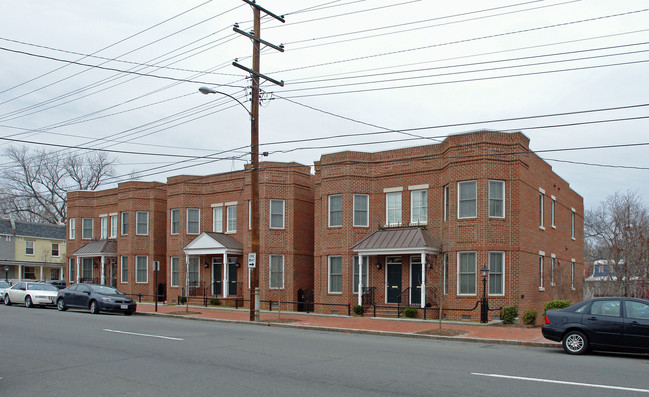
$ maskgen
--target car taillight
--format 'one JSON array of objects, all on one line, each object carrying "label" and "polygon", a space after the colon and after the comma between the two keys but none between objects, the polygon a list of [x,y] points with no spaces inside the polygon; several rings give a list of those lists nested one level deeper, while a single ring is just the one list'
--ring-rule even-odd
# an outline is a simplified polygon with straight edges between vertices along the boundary
[{"label": "car taillight", "polygon": [[545,318],[545,324],[551,324],[551,323],[546,313]]}]

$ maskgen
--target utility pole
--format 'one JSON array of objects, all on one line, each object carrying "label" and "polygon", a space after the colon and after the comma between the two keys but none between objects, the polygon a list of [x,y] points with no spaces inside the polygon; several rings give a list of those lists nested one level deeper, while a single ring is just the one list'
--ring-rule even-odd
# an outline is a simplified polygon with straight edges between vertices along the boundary
[{"label": "utility pole", "polygon": [[[250,281],[250,321],[259,321],[260,296],[259,291],[259,263],[261,259],[260,250],[260,236],[259,169],[259,111],[260,77],[283,87],[283,81],[278,81],[265,76],[260,73],[260,57],[261,43],[282,52],[284,51],[283,46],[277,46],[261,39],[261,11],[283,23],[285,18],[276,15],[256,4],[254,0],[242,0],[253,8],[254,18],[254,25],[252,34],[242,31],[235,24],[234,31],[251,39],[253,44],[252,70],[233,61],[234,66],[246,71],[251,74],[252,82],[251,127],[251,213],[251,250],[249,254]],[[250,259],[250,253],[254,259],[254,264]]]}]

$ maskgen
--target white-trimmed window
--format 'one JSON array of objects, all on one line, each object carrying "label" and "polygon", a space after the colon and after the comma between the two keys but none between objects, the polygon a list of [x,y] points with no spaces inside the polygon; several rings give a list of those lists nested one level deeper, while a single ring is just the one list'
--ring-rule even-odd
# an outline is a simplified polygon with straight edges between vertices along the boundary
[{"label": "white-trimmed window", "polygon": [[100,216],[100,239],[106,239],[108,236],[108,219],[106,215],[102,216]]},{"label": "white-trimmed window", "polygon": [[121,283],[128,283],[128,256],[121,256],[120,259],[120,265]]},{"label": "white-trimmed window", "polygon": [[552,228],[556,228],[555,219],[555,213],[556,201],[556,197],[552,195],[551,196],[551,226]]},{"label": "white-trimmed window", "polygon": [[571,239],[574,240],[575,240],[575,210],[573,207],[571,210]]},{"label": "white-trimmed window", "polygon": [[237,231],[237,206],[235,205],[230,205],[226,207],[227,222],[226,225],[227,229],[225,230],[229,233],[233,233]]},{"label": "white-trimmed window", "polygon": [[148,227],[149,213],[145,211],[137,211],[136,214],[136,235],[147,235],[148,233]]},{"label": "white-trimmed window", "polygon": [[270,228],[275,229],[284,229],[285,219],[285,200],[277,199],[270,199]]},{"label": "white-trimmed window", "polygon": [[121,215],[121,234],[124,235],[128,235],[129,221],[129,213],[127,212],[122,212]]},{"label": "white-trimmed window", "polygon": [[489,252],[489,295],[504,295],[504,290],[505,256],[504,252]]},{"label": "white-trimmed window", "polygon": [[88,283],[92,282],[92,275],[93,259],[91,258],[82,258],[81,267],[81,282],[84,282]]},{"label": "white-trimmed window", "polygon": [[369,195],[365,194],[353,194],[353,226],[358,227],[369,227]]},{"label": "white-trimmed window", "polygon": [[411,190],[411,224],[418,225],[427,224],[427,190]]},{"label": "white-trimmed window", "polygon": [[76,258],[72,257],[70,258],[69,259],[69,268],[68,272],[69,280],[72,284],[72,282],[76,282],[75,273],[76,275]]},{"label": "white-trimmed window", "polygon": [[449,217],[450,203],[450,192],[449,185],[445,185],[443,191],[443,206],[444,204],[443,213],[443,219],[444,221],[448,221]]},{"label": "white-trimmed window", "polygon": [[136,258],[136,283],[148,283],[148,257],[139,255]]},{"label": "white-trimmed window", "polygon": [[477,181],[464,181],[462,182],[458,182],[458,218],[462,219],[465,218],[473,218],[477,217]]},{"label": "white-trimmed window", "polygon": [[[359,256],[353,256],[353,293],[356,294],[358,293],[359,276]],[[367,256],[363,256],[362,273],[362,287],[367,287],[368,283],[369,257]]]},{"label": "white-trimmed window", "polygon": [[69,221],[69,239],[74,240],[76,237],[76,219],[74,218],[70,218]]},{"label": "white-trimmed window", "polygon": [[477,286],[476,281],[476,265],[477,255],[475,251],[471,252],[458,252],[458,295],[475,295]]},{"label": "white-trimmed window", "polygon": [[490,180],[489,183],[489,217],[496,218],[505,218],[505,181]]},{"label": "white-trimmed window", "polygon": [[443,277],[443,291],[444,295],[448,295],[449,279],[449,258],[448,253],[444,253],[444,258],[443,256],[444,264],[443,262],[444,267],[443,272],[444,272]]},{"label": "white-trimmed window", "polygon": [[92,239],[93,237],[93,218],[82,218],[82,239]]},{"label": "white-trimmed window", "polygon": [[328,293],[342,293],[342,256],[328,256]]},{"label": "white-trimmed window", "polygon": [[57,243],[52,243],[51,246],[51,256],[54,257],[60,257],[60,245]]},{"label": "white-trimmed window", "polygon": [[539,255],[539,273],[538,277],[539,281],[539,290],[543,290],[544,288],[544,255]]},{"label": "white-trimmed window", "polygon": [[342,197],[342,195],[339,194],[335,195],[328,195],[328,223],[329,227],[338,227],[342,226],[343,222]]},{"label": "white-trimmed window", "polygon": [[198,287],[200,280],[200,257],[196,256],[189,256],[188,271],[189,269],[188,276],[188,281],[189,287]]},{"label": "white-trimmed window", "polygon": [[402,192],[388,192],[385,197],[386,201],[386,226],[398,226],[402,224]]},{"label": "white-trimmed window", "polygon": [[539,189],[539,225],[540,229],[545,229],[544,224],[544,200],[545,192],[543,189]]},{"label": "white-trimmed window", "polygon": [[574,290],[574,283],[575,265],[575,260],[573,259],[571,259],[571,289]]},{"label": "white-trimmed window", "polygon": [[179,266],[179,257],[171,257],[170,260],[170,286],[173,287],[178,287],[179,285],[179,279],[180,275]]},{"label": "white-trimmed window", "polygon": [[187,230],[187,234],[200,234],[200,209],[192,208],[187,208],[187,224],[186,226]]},{"label": "white-trimmed window", "polygon": [[118,223],[118,219],[117,214],[111,214],[110,217],[110,230],[109,237],[112,238],[116,238],[117,236]]},{"label": "white-trimmed window", "polygon": [[284,255],[270,255],[269,258],[270,270],[269,268],[270,276],[270,289],[284,289]]},{"label": "white-trimmed window", "polygon": [[212,208],[213,214],[213,232],[217,232],[219,233],[223,232],[223,207],[222,205],[220,206],[216,206]]},{"label": "white-trimmed window", "polygon": [[179,209],[171,209],[170,212],[170,233],[173,234],[178,234],[179,232]]},{"label": "white-trimmed window", "polygon": [[25,255],[33,256],[34,254],[34,241],[26,240],[25,241]]},{"label": "white-trimmed window", "polygon": [[555,286],[555,284],[554,271],[556,258],[555,254],[551,254],[551,269],[550,273],[551,279],[551,286]]}]

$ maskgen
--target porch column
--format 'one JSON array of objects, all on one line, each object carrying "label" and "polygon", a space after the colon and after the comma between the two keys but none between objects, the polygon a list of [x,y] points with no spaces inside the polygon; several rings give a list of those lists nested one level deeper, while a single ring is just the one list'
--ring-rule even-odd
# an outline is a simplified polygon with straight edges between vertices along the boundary
[{"label": "porch column", "polygon": [[223,253],[223,281],[224,279],[223,286],[223,297],[227,299],[229,292],[229,269],[228,258],[227,253]]},{"label": "porch column", "polygon": [[41,265],[40,266],[40,279],[38,280],[44,280],[43,275],[43,267],[45,266]]},{"label": "porch column", "polygon": [[421,286],[421,308],[425,308],[426,292],[426,255],[423,251],[421,254],[421,267],[422,265],[421,273],[422,277]]},{"label": "porch column", "polygon": [[79,283],[80,281],[80,259],[77,255],[76,260],[76,283]]},{"label": "porch column", "polygon": [[[189,255],[186,255],[185,259],[186,265],[186,297],[188,298],[189,296]],[[188,299],[187,300],[186,302],[188,302]]]},{"label": "porch column", "polygon": [[101,285],[105,285],[105,256],[102,255],[101,258]]},{"label": "porch column", "polygon": [[363,275],[363,261],[364,257],[363,256],[359,254],[358,257],[359,272],[358,289],[358,305],[362,307],[362,297],[363,291],[362,287],[363,287],[362,283]]},{"label": "porch column", "polygon": [[19,264],[18,267],[18,282],[21,282],[22,280],[22,276],[23,274],[22,269],[22,265]]}]

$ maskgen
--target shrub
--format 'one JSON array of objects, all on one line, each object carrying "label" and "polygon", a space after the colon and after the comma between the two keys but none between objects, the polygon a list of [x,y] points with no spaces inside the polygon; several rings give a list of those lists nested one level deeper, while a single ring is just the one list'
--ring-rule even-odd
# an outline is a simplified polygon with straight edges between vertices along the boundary
[{"label": "shrub", "polygon": [[503,307],[500,312],[500,317],[502,320],[504,325],[505,324],[513,324],[515,319],[518,315],[518,310],[516,306],[506,306],[508,307]]},{"label": "shrub", "polygon": [[522,316],[523,323],[526,325],[535,325],[537,318],[537,311],[534,309],[527,309],[529,310],[525,310]]},{"label": "shrub", "polygon": [[357,315],[362,315],[364,310],[362,306],[358,305],[354,305],[352,308],[353,312]]},{"label": "shrub", "polygon": [[211,298],[210,301],[210,305],[214,305],[215,306],[220,305],[220,300],[216,298]]},{"label": "shrub", "polygon": [[559,300],[554,300],[547,303],[546,304],[544,308],[544,317],[546,312],[546,311],[550,309],[561,309],[569,306],[573,303],[569,300],[563,300],[557,299]]},{"label": "shrub", "polygon": [[416,317],[417,313],[417,309],[413,308],[405,308],[403,312],[406,317],[412,318]]},{"label": "shrub", "polygon": [[187,298],[182,296],[179,296],[178,299],[178,304],[184,304],[187,300]]}]

